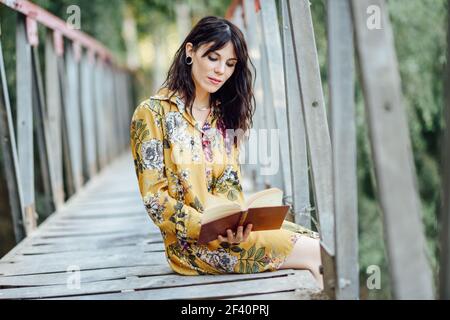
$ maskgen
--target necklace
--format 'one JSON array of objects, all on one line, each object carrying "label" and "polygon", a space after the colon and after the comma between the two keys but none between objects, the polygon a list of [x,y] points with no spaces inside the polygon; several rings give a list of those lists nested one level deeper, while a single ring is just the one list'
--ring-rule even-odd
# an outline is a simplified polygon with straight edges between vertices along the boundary
[{"label": "necklace", "polygon": [[194,109],[201,111],[205,111],[210,109],[210,107],[198,108],[193,106]]}]

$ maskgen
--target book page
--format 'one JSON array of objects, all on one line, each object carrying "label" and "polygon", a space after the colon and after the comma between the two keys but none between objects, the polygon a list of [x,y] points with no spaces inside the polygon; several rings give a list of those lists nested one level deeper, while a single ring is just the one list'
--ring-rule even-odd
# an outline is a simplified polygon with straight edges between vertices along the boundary
[{"label": "book page", "polygon": [[211,207],[205,209],[202,215],[202,224],[205,224],[212,221],[220,219],[234,213],[241,211],[242,209],[239,205],[230,201],[230,203],[228,204],[224,204]]},{"label": "book page", "polygon": [[227,199],[208,193],[206,201],[204,206],[206,209],[218,206],[226,206],[232,204],[233,202]]},{"label": "book page", "polygon": [[246,201],[247,208],[269,207],[274,206],[282,206],[283,191],[277,188],[269,188],[255,193],[248,197]]},{"label": "book page", "polygon": [[224,217],[230,214],[243,210],[240,205],[236,203],[226,199],[213,195],[209,194],[205,205],[205,209],[202,215],[202,224],[204,224]]}]

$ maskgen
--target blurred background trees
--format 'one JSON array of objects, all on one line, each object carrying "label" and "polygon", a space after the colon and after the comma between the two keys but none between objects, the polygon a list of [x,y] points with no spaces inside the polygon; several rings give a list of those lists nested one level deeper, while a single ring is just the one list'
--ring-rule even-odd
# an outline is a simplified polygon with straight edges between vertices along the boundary
[{"label": "blurred background trees", "polygon": [[[446,60],[447,0],[388,0],[388,7],[395,35],[396,47],[402,81],[405,104],[407,112],[422,205],[423,218],[433,270],[437,273],[439,252],[438,243],[438,219],[440,203],[440,136],[444,125],[443,110],[443,82]],[[36,0],[35,3],[65,20],[68,16],[67,9],[72,4],[81,8],[81,30],[91,35],[103,43],[117,55],[120,61],[134,69],[136,76],[136,100],[146,99],[161,85],[171,59],[191,25],[207,14],[223,16],[231,1],[213,0],[189,0],[185,1],[165,0],[62,0],[58,1]],[[361,89],[358,77],[356,83],[357,118],[359,219],[361,298],[389,298],[389,283],[379,204],[376,199],[376,190]],[[0,22],[6,70],[13,111],[15,110],[15,13],[0,5]],[[324,92],[327,98],[327,83],[326,0],[311,0]],[[14,243],[3,174],[0,169],[0,257],[10,250]],[[367,269],[371,264],[381,267],[381,290],[368,290],[366,286]],[[38,196],[37,208],[43,220],[48,213],[40,206]],[[37,191],[41,189],[37,180]],[[182,23],[176,24],[177,17]]]}]

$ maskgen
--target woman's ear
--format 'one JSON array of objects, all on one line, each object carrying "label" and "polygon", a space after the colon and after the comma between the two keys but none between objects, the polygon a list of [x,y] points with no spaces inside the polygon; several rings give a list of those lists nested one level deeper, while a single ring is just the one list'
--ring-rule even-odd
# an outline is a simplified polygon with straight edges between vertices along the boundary
[{"label": "woman's ear", "polygon": [[192,57],[193,49],[193,44],[189,42],[187,44],[186,42],[185,50],[186,56],[188,56]]}]

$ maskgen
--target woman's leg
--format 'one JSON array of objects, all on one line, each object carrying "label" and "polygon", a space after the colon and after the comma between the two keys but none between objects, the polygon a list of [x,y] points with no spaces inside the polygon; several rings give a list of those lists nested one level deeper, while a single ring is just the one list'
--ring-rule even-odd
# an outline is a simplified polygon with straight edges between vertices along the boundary
[{"label": "woman's leg", "polygon": [[315,239],[305,236],[301,236],[295,244],[293,249],[291,253],[284,262],[279,269],[309,269],[317,281],[322,290],[323,288],[323,277],[320,271],[321,262],[320,247],[320,243],[319,239]]}]

